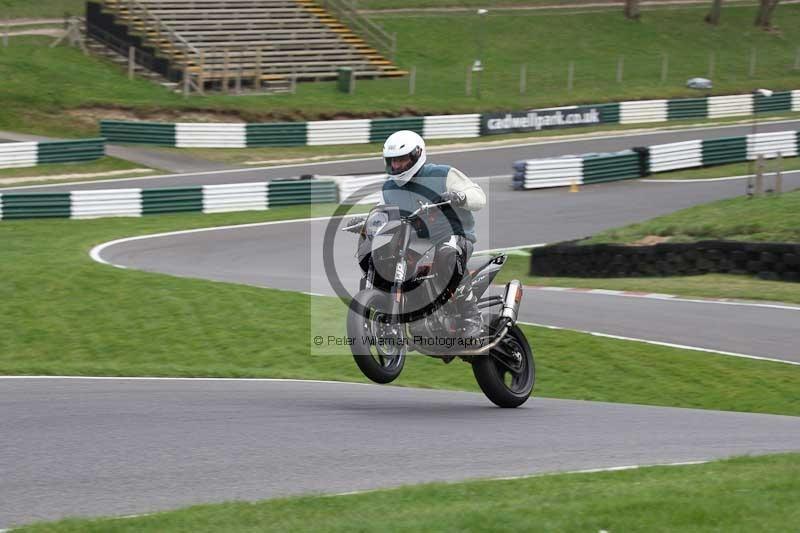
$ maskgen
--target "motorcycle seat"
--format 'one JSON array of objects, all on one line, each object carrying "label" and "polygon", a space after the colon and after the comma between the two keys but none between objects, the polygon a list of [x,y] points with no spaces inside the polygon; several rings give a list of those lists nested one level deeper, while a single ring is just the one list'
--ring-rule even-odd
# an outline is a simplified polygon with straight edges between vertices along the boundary
[{"label": "motorcycle seat", "polygon": [[495,257],[487,255],[488,256],[480,256],[472,257],[468,260],[467,265],[467,269],[470,275],[472,275],[476,272],[480,271],[493,261]]}]

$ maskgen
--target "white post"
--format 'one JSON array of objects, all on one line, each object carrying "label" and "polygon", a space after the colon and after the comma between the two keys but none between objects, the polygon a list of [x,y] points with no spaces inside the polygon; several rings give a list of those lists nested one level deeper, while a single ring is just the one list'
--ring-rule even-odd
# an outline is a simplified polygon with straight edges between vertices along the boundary
[{"label": "white post", "polygon": [[525,94],[526,90],[527,80],[527,66],[523,63],[520,70],[520,93],[521,95]]},{"label": "white post", "polygon": [[764,170],[765,162],[763,154],[758,154],[756,161],[756,174],[755,195],[758,196],[763,194],[764,188],[763,184],[764,176]]},{"label": "white post", "polygon": [[622,83],[623,79],[624,61],[624,56],[620,56],[618,59],[617,64],[616,79],[617,83]]},{"label": "white post", "polygon": [[781,152],[778,152],[777,157],[777,170],[775,178],[775,194],[782,194],[782,156]]},{"label": "white post", "polygon": [[467,68],[465,86],[465,95],[467,96],[471,96],[472,74],[472,67],[470,64]]},{"label": "white post", "polygon": [[573,89],[574,71],[574,61],[570,61],[568,65],[568,73],[567,86],[567,90],[570,91]]},{"label": "white post", "polygon": [[416,72],[416,67],[412,65],[409,77],[409,95],[413,95],[415,94]]}]

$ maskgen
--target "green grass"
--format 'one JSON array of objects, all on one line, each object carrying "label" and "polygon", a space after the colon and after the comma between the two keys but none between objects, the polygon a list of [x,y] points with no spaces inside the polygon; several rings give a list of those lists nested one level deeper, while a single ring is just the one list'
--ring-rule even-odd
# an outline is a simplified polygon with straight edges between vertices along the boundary
[{"label": "green grass", "polygon": [[98,173],[123,170],[148,168],[131,162],[111,157],[104,157],[98,160],[89,162],[43,164],[32,167],[0,169],[0,183],[7,178],[17,178],[45,176],[51,176],[86,173]]},{"label": "green grass", "polygon": [[[265,377],[364,381],[345,348],[313,351],[311,340],[315,334],[342,335],[344,330],[344,307],[334,298],[312,298],[303,294],[113,268],[92,262],[87,253],[93,246],[116,238],[172,230],[308,216],[330,211],[330,206],[317,206],[312,213],[308,208],[288,208],[259,212],[212,215],[175,215],[132,219],[3,221],[0,225],[0,263],[5,267],[0,282],[0,298],[4,303],[0,330],[14,333],[0,336],[0,374]],[[795,393],[798,371],[794,366],[711,355],[591,336],[574,332],[525,327],[536,352],[538,371],[537,395],[553,397],[800,415],[800,398]],[[410,358],[399,385],[478,391],[469,366],[458,362],[446,366],[435,360],[420,356]]]},{"label": "green grass", "polygon": [[[52,49],[43,46],[50,39],[16,38],[10,48],[0,50],[0,76],[5,82],[0,90],[0,128],[75,136],[96,132],[95,118],[122,108],[142,117],[176,118],[165,111],[224,110],[248,121],[327,119],[354,116],[388,116],[502,110],[656,97],[698,96],[683,85],[687,78],[706,74],[709,51],[716,52],[715,93],[743,93],[764,85],[776,90],[797,88],[800,74],[791,68],[800,38],[800,6],[781,6],[775,18],[781,32],[767,33],[752,28],[754,7],[727,7],[721,26],[713,28],[706,26],[698,9],[659,10],[638,23],[626,21],[618,11],[566,16],[558,13],[522,13],[492,14],[485,19],[484,71],[480,98],[464,95],[465,70],[477,56],[477,18],[466,14],[384,17],[375,18],[398,36],[398,64],[404,68],[417,67],[416,95],[408,96],[408,80],[359,80],[356,95],[338,94],[333,83],[302,83],[296,94],[261,97],[210,96],[187,99],[145,81],[127,82],[123,72],[111,63],[84,57],[78,50],[66,48]],[[747,78],[750,48],[759,49],[759,63],[755,78]],[[518,94],[520,65],[528,64],[528,87],[525,95]],[[571,93],[566,91],[567,61],[575,60],[575,85]],[[615,82],[616,62],[619,55],[625,55],[625,83]],[[670,55],[670,72],[665,83],[660,82],[662,52]],[[81,119],[65,111],[90,108]],[[448,39],[440,39],[442,27],[448,27]],[[508,28],[526,28],[522,33]]]},{"label": "green grass", "polygon": [[498,282],[504,283],[512,279],[518,279],[527,285],[544,286],[591,288],[633,291],[678,295],[690,297],[724,298],[771,301],[800,304],[800,283],[761,280],[750,276],[722,274],[709,274],[694,276],[657,277],[647,278],[581,278],[532,276],[528,274],[530,261],[529,257],[511,256],[498,277]]},{"label": "green grass", "polygon": [[[687,169],[653,174],[646,179],[704,179],[733,176],[739,176],[753,174],[755,171],[754,163],[737,163],[703,168]],[[776,159],[771,159],[766,161],[765,171],[767,180],[766,183],[772,188],[774,181],[774,173],[780,169],[783,172],[800,169],[800,158],[794,157],[792,158],[784,158],[780,164],[780,168]]]},{"label": "green grass", "polygon": [[233,532],[278,531],[454,531],[550,531],[567,532],[628,531],[704,533],[709,532],[794,531],[800,521],[800,508],[797,504],[797,495],[800,490],[800,454],[783,454],[761,457],[745,457],[699,465],[646,468],[616,472],[553,475],[502,481],[478,481],[448,484],[430,484],[337,497],[306,496],[251,503],[234,503],[195,506],[181,510],[125,519],[71,520],[25,527],[18,531],[63,533],[74,532],[220,531]]},{"label": "green grass", "polygon": [[0,19],[33,18],[62,18],[68,13],[71,15],[85,15],[85,0],[0,0]]},{"label": "green grass", "polygon": [[[689,208],[643,222],[601,232],[582,242],[585,243],[612,243],[627,244],[636,242],[648,236],[666,236],[669,242],[687,242],[722,239],[731,240],[776,242],[800,242],[800,190],[779,195],[749,198],[743,197],[722,200]],[[700,276],[682,276],[658,278],[582,278],[530,276],[528,256],[512,256],[498,278],[501,283],[515,278],[532,285],[596,288],[664,293],[688,296],[766,300],[800,303],[800,283],[767,281],[745,276],[721,274],[708,274]]]},{"label": "green grass", "polygon": [[633,243],[647,236],[669,237],[669,242],[688,242],[711,239],[777,242],[800,242],[800,189],[783,194],[749,198],[745,196],[727,199],[685,209],[643,222],[601,232],[582,242],[585,243]]}]

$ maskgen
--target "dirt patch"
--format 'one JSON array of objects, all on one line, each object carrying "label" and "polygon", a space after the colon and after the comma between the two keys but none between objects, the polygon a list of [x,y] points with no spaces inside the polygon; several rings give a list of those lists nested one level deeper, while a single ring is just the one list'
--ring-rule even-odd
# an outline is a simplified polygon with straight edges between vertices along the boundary
[{"label": "dirt patch", "polygon": [[648,246],[668,242],[671,237],[652,235],[648,235],[641,239],[628,244],[634,246]]},{"label": "dirt patch", "polygon": [[384,118],[396,118],[400,116],[425,116],[419,110],[411,108],[383,112],[361,113],[336,112],[326,113],[307,113],[297,110],[279,110],[260,112],[251,110],[241,111],[233,109],[221,110],[194,108],[177,109],[161,108],[138,108],[119,106],[86,106],[65,110],[66,114],[76,121],[88,127],[96,127],[98,120],[154,121],[154,122],[239,123],[298,122],[316,120],[330,120]]}]

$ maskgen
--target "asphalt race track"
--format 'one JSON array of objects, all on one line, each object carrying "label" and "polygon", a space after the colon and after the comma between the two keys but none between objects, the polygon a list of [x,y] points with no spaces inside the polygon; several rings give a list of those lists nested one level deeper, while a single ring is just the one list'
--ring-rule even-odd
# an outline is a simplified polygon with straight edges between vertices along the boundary
[{"label": "asphalt race track", "polygon": [[[240,499],[251,500],[310,492],[342,492],[428,481],[516,475],[642,464],[685,462],[800,449],[800,418],[792,417],[535,398],[518,410],[497,410],[480,394],[346,384],[262,380],[0,379],[0,528],[42,519],[81,516],[140,514],[192,504]],[[750,306],[527,290],[522,320],[800,362],[796,341],[800,308],[789,306]],[[196,232],[127,241],[107,246],[98,253],[104,261],[131,268],[330,295],[330,284],[319,268],[325,219]],[[745,193],[742,180],[679,184],[633,181],[583,187],[579,194],[560,189],[532,192],[510,191],[508,178],[482,180],[491,204],[479,217],[479,250],[565,240],[717,199]],[[554,144],[430,158],[453,163],[478,176],[508,175],[510,161],[540,150],[568,149]],[[354,287],[352,236],[340,232],[331,252],[345,287]],[[606,150],[676,140],[667,134],[653,142],[652,135],[574,144],[569,153]],[[205,174],[192,184],[262,180],[283,170]],[[313,166],[317,174],[328,174],[375,170],[375,160]],[[171,179],[83,185],[90,188],[176,185]],[[784,178],[786,190],[800,187],[800,174]],[[780,125],[773,130],[797,128],[797,123]],[[292,174],[304,173],[307,167],[292,167]]]},{"label": "asphalt race track", "polygon": [[800,442],[800,418],[535,398],[525,409],[505,410],[494,408],[479,394],[365,385],[269,381],[0,379],[0,436],[3,482],[0,486],[0,527],[41,519],[53,519],[71,515],[132,515],[199,503],[237,499],[252,500],[307,492],[341,492],[429,481],[516,475],[605,467],[703,460],[745,454],[795,450]]}]

